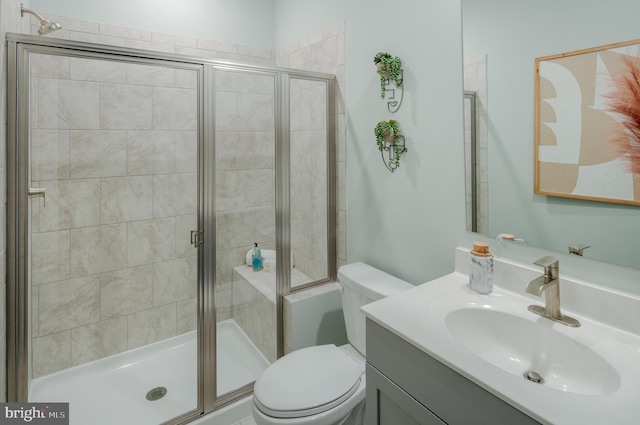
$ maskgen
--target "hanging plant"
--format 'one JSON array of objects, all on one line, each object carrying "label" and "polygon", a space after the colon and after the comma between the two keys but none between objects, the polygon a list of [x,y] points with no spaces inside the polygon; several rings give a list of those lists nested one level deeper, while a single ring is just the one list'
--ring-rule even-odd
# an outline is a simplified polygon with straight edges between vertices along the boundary
[{"label": "hanging plant", "polygon": [[381,152],[384,147],[385,142],[389,143],[393,143],[395,140],[395,138],[401,135],[397,121],[393,120],[383,121],[378,122],[374,130],[378,147]]},{"label": "hanging plant", "polygon": [[395,82],[398,87],[402,84],[401,71],[402,63],[400,57],[392,56],[386,52],[378,52],[374,57],[374,65],[376,63],[377,71],[380,75],[381,98],[385,98],[387,80]]},{"label": "hanging plant", "polygon": [[[398,124],[396,120],[390,120],[388,121],[380,121],[375,127],[374,131],[378,148],[382,153],[385,149],[388,150],[393,148],[394,152],[394,160],[396,168],[399,166],[400,156],[401,153],[405,152],[405,147],[397,144],[395,142],[398,137],[402,136]],[[385,143],[392,145],[385,148]]]}]

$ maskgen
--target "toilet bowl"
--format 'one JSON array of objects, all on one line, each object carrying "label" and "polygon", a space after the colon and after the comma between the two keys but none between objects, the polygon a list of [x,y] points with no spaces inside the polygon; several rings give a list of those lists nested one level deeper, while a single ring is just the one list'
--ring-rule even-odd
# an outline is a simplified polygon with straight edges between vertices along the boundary
[{"label": "toilet bowl", "polygon": [[349,345],[338,347],[334,345],[324,345],[300,349],[285,356],[273,363],[257,381],[254,390],[253,416],[257,425],[311,424],[315,425],[354,424],[363,423],[354,421],[346,422],[351,415],[358,405],[364,405],[365,391],[365,358]]},{"label": "toilet bowl", "polygon": [[253,415],[256,425],[360,425],[364,423],[365,387],[365,317],[360,311],[360,307],[373,301],[413,287],[408,283],[363,263],[353,263],[341,267],[338,273],[338,279],[342,287],[343,310],[349,343],[343,346],[325,345],[303,348],[288,354],[274,362],[254,384]]}]

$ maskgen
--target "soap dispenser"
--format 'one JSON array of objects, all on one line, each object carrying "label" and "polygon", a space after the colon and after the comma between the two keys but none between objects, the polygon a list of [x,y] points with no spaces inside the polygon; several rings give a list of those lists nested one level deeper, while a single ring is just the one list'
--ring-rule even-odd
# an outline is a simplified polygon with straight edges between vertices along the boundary
[{"label": "soap dispenser", "polygon": [[470,253],[471,260],[469,278],[469,284],[471,289],[481,294],[489,294],[493,289],[493,257],[489,250],[488,244],[483,242],[474,242],[473,247]]},{"label": "soap dispenser", "polygon": [[258,247],[258,243],[254,243],[254,247],[252,253],[252,268],[254,272],[256,272],[261,271],[263,267],[262,264],[262,258],[261,251]]}]

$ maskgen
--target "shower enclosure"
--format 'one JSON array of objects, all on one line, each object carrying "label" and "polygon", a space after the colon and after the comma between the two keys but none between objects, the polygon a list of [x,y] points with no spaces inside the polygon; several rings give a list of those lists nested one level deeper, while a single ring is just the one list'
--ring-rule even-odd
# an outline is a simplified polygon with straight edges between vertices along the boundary
[{"label": "shower enclosure", "polygon": [[[102,418],[106,423],[184,423],[250,394],[253,382],[268,364],[283,354],[283,295],[336,278],[336,227],[334,120],[334,79],[331,75],[230,63],[137,50],[9,34],[9,95],[8,169],[8,361],[10,401],[70,402],[71,424],[97,423],[94,413],[105,399],[94,395],[108,393],[113,404]],[[263,250],[268,270],[254,273],[246,263],[246,255],[256,241]]]}]

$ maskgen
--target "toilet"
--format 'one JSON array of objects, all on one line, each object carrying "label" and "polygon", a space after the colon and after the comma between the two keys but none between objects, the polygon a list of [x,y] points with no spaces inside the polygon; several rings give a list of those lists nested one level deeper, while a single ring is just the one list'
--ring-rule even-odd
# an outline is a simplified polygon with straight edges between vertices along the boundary
[{"label": "toilet", "polygon": [[413,287],[414,286],[364,263],[359,262],[342,266],[338,272],[338,280],[342,287],[342,303],[349,344],[338,347],[334,345],[314,346],[297,350],[282,357],[269,366],[255,383],[253,401],[253,417],[257,425],[360,425],[364,423],[365,385],[365,317],[359,307]]}]

